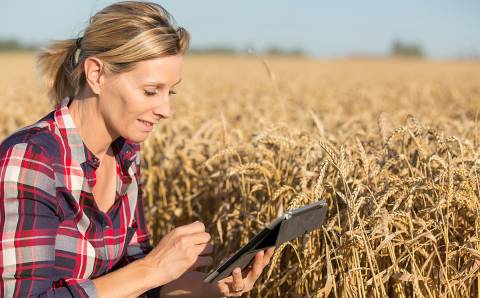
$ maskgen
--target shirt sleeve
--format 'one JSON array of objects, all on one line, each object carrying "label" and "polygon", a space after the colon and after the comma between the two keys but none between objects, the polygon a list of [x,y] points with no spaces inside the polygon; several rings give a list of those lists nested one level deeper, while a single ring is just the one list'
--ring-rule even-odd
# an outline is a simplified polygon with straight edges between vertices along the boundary
[{"label": "shirt sleeve", "polygon": [[41,145],[32,142],[18,143],[8,147],[0,145],[0,272],[1,276],[0,285],[0,297],[99,297],[92,279],[63,279],[55,274],[55,247],[56,231],[60,222],[59,207],[56,197],[56,191],[55,176],[50,157]]},{"label": "shirt sleeve", "polygon": [[[143,192],[143,183],[141,182],[140,169],[140,152],[137,150],[136,163],[136,176],[138,183],[138,192],[137,201],[132,228],[127,228],[132,230],[133,235],[127,246],[123,256],[113,267],[112,271],[116,270],[146,256],[153,248],[151,241],[151,234],[148,230],[145,218],[145,214]],[[160,293],[161,285],[148,291],[139,296],[142,298],[156,298],[160,297]],[[127,240],[129,235],[127,231]]]}]

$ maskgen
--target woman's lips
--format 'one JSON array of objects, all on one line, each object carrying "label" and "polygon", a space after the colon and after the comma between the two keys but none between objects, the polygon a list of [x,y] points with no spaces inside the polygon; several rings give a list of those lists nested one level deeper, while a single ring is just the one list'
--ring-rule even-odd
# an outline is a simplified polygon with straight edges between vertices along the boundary
[{"label": "woman's lips", "polygon": [[151,123],[151,122],[139,119],[137,119],[140,124],[141,124],[142,128],[145,132],[149,132],[152,131],[153,127],[153,123]]}]

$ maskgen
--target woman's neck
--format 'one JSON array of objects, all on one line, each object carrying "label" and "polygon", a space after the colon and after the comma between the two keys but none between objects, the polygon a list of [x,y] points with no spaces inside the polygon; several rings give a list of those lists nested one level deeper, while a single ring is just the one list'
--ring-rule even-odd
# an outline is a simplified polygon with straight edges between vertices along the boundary
[{"label": "woman's neck", "polygon": [[98,106],[98,98],[93,96],[89,97],[75,96],[68,107],[76,128],[86,146],[94,153],[94,155],[102,161],[111,144],[117,137],[110,132]]}]

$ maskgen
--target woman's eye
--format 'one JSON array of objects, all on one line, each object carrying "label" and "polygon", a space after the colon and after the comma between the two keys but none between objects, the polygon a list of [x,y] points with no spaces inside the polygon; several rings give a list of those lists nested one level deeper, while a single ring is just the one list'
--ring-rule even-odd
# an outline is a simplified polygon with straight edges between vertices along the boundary
[{"label": "woman's eye", "polygon": [[[145,95],[150,96],[156,95],[158,92],[156,91],[152,91],[144,90]],[[174,91],[170,91],[169,94],[169,95],[173,95],[178,94]]]},{"label": "woman's eye", "polygon": [[144,89],[145,95],[150,96],[155,95],[158,93],[155,91],[151,91],[145,90]]}]

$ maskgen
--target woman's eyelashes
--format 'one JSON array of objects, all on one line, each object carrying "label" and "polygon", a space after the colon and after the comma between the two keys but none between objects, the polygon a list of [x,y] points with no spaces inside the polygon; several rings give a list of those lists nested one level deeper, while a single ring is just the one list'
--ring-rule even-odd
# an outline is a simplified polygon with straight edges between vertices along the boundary
[{"label": "woman's eyelashes", "polygon": [[144,90],[145,95],[150,96],[156,95],[157,93],[157,91],[152,91]]},{"label": "woman's eyelashes", "polygon": [[[151,91],[147,90],[144,90],[145,95],[150,96],[152,96],[158,94],[158,91],[156,90]],[[169,95],[173,95],[178,94],[174,91],[171,91],[170,90]]]}]

